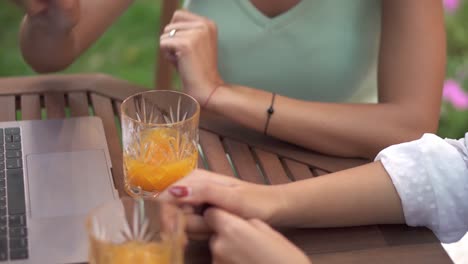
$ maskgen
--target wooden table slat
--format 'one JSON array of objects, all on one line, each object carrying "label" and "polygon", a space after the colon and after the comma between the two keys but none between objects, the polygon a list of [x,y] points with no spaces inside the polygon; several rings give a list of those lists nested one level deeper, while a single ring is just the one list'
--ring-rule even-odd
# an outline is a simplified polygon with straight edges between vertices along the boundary
[{"label": "wooden table slat", "polygon": [[197,166],[199,169],[205,169],[204,162],[200,153],[199,153],[198,157]]},{"label": "wooden table slat", "polygon": [[387,244],[391,246],[400,245],[420,244],[427,243],[437,243],[438,241],[437,239],[430,230],[424,227],[411,227],[404,225],[380,225],[379,228]]},{"label": "wooden table slat", "polygon": [[312,173],[313,171],[314,176],[321,176],[331,173],[324,170],[316,168],[312,168]]},{"label": "wooden table slat", "polygon": [[63,92],[49,92],[44,94],[45,104],[48,119],[55,119],[64,118],[65,116],[65,97]]},{"label": "wooden table slat", "polygon": [[290,240],[298,245],[305,252],[310,255],[311,254],[325,253],[345,251],[358,250],[370,248],[386,247],[387,245],[380,231],[377,226],[362,226],[360,227],[338,228],[308,229],[298,229],[282,230],[282,233]]},{"label": "wooden table slat", "polygon": [[21,96],[21,104],[22,120],[40,120],[41,118],[41,113],[40,96],[37,94],[29,94]]},{"label": "wooden table slat", "polygon": [[99,95],[95,94],[91,94],[91,99],[95,114],[102,119],[105,131],[108,144],[109,150],[112,153],[111,158],[113,169],[114,182],[121,196],[125,196],[126,194],[124,190],[123,167],[123,163],[122,150],[119,137],[116,126],[115,121],[115,117],[112,106],[112,102],[109,98]]},{"label": "wooden table slat", "polygon": [[216,134],[223,135],[223,137],[228,138],[242,142],[256,148],[275,153],[282,158],[289,158],[326,171],[337,171],[350,168],[368,163],[368,160],[343,158],[333,157],[320,154],[273,138],[264,136],[263,134],[243,127],[219,115],[208,112],[203,112],[201,116],[200,123],[201,127]]},{"label": "wooden table slat", "polygon": [[88,116],[89,114],[89,106],[88,97],[86,93],[87,92],[70,92],[72,93],[68,93],[68,101],[72,117]]},{"label": "wooden table slat", "polygon": [[292,160],[288,159],[284,159],[284,162],[287,168],[290,172],[294,180],[303,180],[308,179],[314,177],[314,176],[311,172],[308,166],[302,163]]},{"label": "wooden table slat", "polygon": [[271,184],[282,184],[291,182],[279,158],[275,154],[258,149],[254,149],[254,153],[255,152],[259,160],[262,169],[270,183]]},{"label": "wooden table slat", "polygon": [[199,134],[200,145],[201,145],[206,160],[210,170],[215,172],[234,177],[234,173],[230,164],[227,159],[225,150],[219,136],[207,131],[200,129]]},{"label": "wooden table slat", "polygon": [[225,139],[224,141],[227,150],[232,160],[233,165],[237,172],[239,177],[244,180],[250,182],[264,184],[266,179],[261,175],[253,154],[249,149],[248,145],[229,139]]},{"label": "wooden table slat", "polygon": [[426,244],[406,246],[401,246],[369,249],[345,252],[311,255],[314,264],[348,264],[367,263],[390,264],[430,264],[453,263],[446,253],[441,248],[440,244],[436,243]]},{"label": "wooden table slat", "polygon": [[16,119],[16,111],[15,96],[0,96],[0,108],[1,106],[0,113],[0,121],[15,121]]}]

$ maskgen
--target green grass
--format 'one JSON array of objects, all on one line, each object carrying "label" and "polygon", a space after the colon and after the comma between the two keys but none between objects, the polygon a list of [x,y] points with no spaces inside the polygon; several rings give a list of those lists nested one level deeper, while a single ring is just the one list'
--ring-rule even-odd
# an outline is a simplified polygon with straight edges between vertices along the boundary
[{"label": "green grass", "polygon": [[[105,73],[149,87],[153,84],[156,50],[159,39],[157,35],[159,16],[159,0],[138,0],[107,32],[68,69],[63,73],[77,73],[98,72]],[[0,76],[18,76],[33,75],[34,73],[23,61],[19,50],[17,38],[19,25],[22,17],[21,11],[7,1],[3,0],[0,4]]]},{"label": "green grass", "polygon": [[18,47],[17,35],[21,15],[18,9],[13,7],[11,4],[6,1],[1,1],[0,4],[0,76],[23,75],[31,75],[33,72],[29,68],[22,60]]}]

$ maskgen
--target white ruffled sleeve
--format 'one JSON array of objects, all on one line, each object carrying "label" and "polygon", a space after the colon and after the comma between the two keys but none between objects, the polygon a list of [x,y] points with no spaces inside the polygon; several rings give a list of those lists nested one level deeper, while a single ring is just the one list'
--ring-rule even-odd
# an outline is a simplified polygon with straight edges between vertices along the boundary
[{"label": "white ruffled sleeve", "polygon": [[426,134],[418,140],[389,147],[379,153],[375,160],[380,160],[391,178],[401,199],[406,223],[411,226],[426,226],[432,230],[441,242],[448,243],[455,242],[461,239],[468,230],[468,132],[462,140],[444,140],[432,134]]}]

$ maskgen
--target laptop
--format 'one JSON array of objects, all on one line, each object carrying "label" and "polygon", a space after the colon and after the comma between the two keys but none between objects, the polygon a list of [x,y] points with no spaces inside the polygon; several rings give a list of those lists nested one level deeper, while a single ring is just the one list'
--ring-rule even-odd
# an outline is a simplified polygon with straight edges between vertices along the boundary
[{"label": "laptop", "polygon": [[88,252],[87,236],[85,224],[86,216],[92,209],[108,201],[118,198],[118,194],[114,186],[111,171],[111,162],[102,122],[97,116],[59,120],[51,120],[0,122],[0,263],[74,263],[86,261]]}]

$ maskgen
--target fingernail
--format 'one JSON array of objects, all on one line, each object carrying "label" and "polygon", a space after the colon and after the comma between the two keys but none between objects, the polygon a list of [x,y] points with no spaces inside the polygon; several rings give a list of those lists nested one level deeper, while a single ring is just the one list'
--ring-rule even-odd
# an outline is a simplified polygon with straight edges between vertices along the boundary
[{"label": "fingernail", "polygon": [[179,198],[185,197],[189,195],[189,189],[187,187],[183,186],[176,186],[169,188],[169,191],[174,197]]}]

